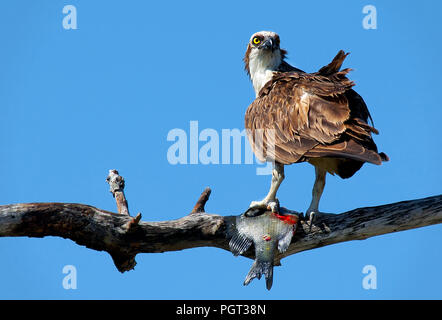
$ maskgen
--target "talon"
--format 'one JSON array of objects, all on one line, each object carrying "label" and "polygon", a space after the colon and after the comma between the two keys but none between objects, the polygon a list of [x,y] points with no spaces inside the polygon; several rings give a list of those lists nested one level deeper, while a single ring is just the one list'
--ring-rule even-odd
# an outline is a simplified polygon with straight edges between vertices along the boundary
[{"label": "talon", "polygon": [[317,210],[309,210],[311,209],[307,210],[306,215],[307,216],[309,217],[308,222],[309,228],[309,232],[311,232],[311,230],[313,223],[319,219],[324,218],[322,217],[333,215],[329,213],[324,213]]},{"label": "talon", "polygon": [[249,208],[264,208],[266,204],[264,201],[252,201],[249,206]]},{"label": "talon", "polygon": [[274,213],[279,213],[279,202],[276,198],[275,201],[272,201],[267,204],[267,208],[268,210],[273,212]]},{"label": "talon", "polygon": [[252,201],[249,207],[245,213],[244,214],[249,217],[253,217],[258,215],[264,211],[264,210],[271,211],[274,213],[278,213],[279,211],[279,202],[277,198],[270,200],[263,199],[265,200],[257,201]]},{"label": "talon", "polygon": [[310,234],[311,230],[313,223],[315,219],[316,214],[315,211],[311,211],[308,213],[307,214],[309,218],[308,221],[309,228],[309,232]]}]

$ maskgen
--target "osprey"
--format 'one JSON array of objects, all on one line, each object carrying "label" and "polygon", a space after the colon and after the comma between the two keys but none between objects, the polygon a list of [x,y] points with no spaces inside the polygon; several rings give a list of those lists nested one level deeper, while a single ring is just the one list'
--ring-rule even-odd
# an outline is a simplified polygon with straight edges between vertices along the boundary
[{"label": "osprey", "polygon": [[[250,208],[267,208],[277,211],[278,205],[276,194],[279,187],[284,178],[284,166],[295,163],[308,162],[314,166],[316,176],[312,193],[312,201],[306,213],[310,220],[310,227],[314,217],[320,214],[318,206],[325,185],[326,173],[337,175],[344,179],[352,177],[366,161],[377,165],[389,160],[387,155],[378,151],[371,134],[378,134],[366,105],[361,96],[352,89],[355,83],[346,77],[350,69],[340,70],[343,62],[348,54],[341,50],[331,63],[314,73],[307,73],[290,65],[285,61],[286,51],[280,48],[280,38],[275,32],[263,31],[253,34],[249,42],[244,60],[246,70],[253,84],[256,98],[248,108],[245,115],[245,126],[250,144],[259,161],[273,161],[271,186],[267,196],[261,201],[252,201]],[[372,125],[367,123],[369,117]]]}]

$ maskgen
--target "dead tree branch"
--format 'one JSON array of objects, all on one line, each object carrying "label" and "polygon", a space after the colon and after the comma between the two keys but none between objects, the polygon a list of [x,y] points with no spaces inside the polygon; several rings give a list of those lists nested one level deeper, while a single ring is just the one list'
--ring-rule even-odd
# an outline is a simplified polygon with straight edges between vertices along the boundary
[{"label": "dead tree branch", "polygon": [[[65,203],[42,203],[10,204],[0,206],[0,237],[36,237],[55,236],[70,239],[79,244],[95,250],[109,252],[117,269],[121,272],[133,269],[136,264],[135,257],[138,253],[155,253],[207,246],[229,250],[229,241],[226,237],[227,226],[234,222],[235,216],[224,216],[206,213],[204,207],[210,195],[210,188],[204,190],[191,213],[177,220],[154,222],[140,221],[141,217],[140,213],[135,217],[130,217],[124,193],[124,180],[116,170],[110,172],[108,179],[113,194],[116,200],[119,213],[114,213],[83,204]],[[442,195],[395,203],[374,207],[360,208],[339,214],[327,216],[314,224],[310,232],[308,224],[301,219],[289,249],[276,257],[276,265],[282,259],[295,253],[341,242],[364,239],[379,235],[442,223]],[[243,255],[254,259],[254,251],[252,247]]]}]

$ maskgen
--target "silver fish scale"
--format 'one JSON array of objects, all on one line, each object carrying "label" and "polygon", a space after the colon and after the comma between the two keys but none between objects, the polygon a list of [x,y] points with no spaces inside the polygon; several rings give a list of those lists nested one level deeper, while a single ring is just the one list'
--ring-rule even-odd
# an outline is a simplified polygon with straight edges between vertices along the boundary
[{"label": "silver fish scale", "polygon": [[[284,252],[288,247],[291,241],[293,235],[294,227],[293,225],[283,222],[272,214],[268,212],[256,217],[246,217],[243,215],[236,217],[236,227],[237,231],[242,238],[246,238],[251,240],[255,243],[263,241],[263,237],[270,236],[270,239],[266,242],[277,244],[279,251]],[[244,240],[242,241],[246,242],[248,241]]]}]

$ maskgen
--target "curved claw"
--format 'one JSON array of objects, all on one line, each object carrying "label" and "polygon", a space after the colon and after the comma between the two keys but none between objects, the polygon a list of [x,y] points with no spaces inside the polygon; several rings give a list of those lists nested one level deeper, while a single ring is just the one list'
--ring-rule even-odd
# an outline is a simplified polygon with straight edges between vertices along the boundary
[{"label": "curved claw", "polygon": [[273,200],[275,201],[271,201],[267,203],[267,209],[273,212],[274,213],[279,213],[279,203],[278,199]]},{"label": "curved claw", "polygon": [[308,211],[307,210],[306,215],[308,218],[309,233],[311,232],[312,226],[315,219],[316,214],[317,216],[317,211]]},{"label": "curved claw", "polygon": [[263,199],[265,200],[257,201],[252,201],[248,209],[244,214],[249,217],[257,216],[258,215],[264,211],[271,211],[275,213],[279,213],[279,200],[275,198],[276,199],[269,200]]},{"label": "curved claw", "polygon": [[322,217],[330,215],[333,215],[329,213],[324,213],[317,210],[313,210],[309,209],[306,213],[306,217],[308,217],[308,223],[307,221],[309,228],[309,234],[311,231],[313,223]]}]

